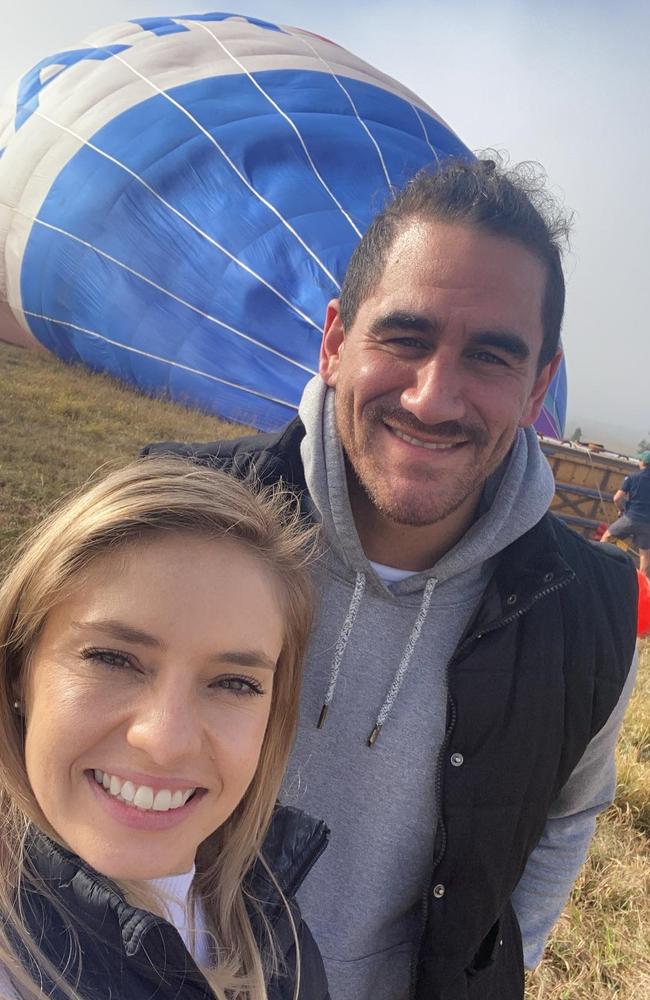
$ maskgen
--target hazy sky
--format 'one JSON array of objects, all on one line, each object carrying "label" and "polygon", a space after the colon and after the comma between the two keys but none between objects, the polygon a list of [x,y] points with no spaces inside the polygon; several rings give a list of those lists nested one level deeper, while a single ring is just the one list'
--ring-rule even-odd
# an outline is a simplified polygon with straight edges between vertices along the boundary
[{"label": "hazy sky", "polygon": [[[442,115],[470,148],[494,147],[508,151],[513,160],[537,160],[546,168],[552,188],[576,215],[571,255],[567,258],[568,302],[564,330],[569,379],[568,433],[579,423],[586,434],[613,447],[634,446],[650,429],[650,184],[645,173],[650,163],[650,5],[646,0],[377,0],[370,2],[293,0],[224,0],[223,9],[295,25],[326,35],[409,86]],[[220,9],[219,3],[171,3],[159,0],[0,0],[2,34],[1,89],[47,53],[70,47],[100,26],[140,16]]]}]

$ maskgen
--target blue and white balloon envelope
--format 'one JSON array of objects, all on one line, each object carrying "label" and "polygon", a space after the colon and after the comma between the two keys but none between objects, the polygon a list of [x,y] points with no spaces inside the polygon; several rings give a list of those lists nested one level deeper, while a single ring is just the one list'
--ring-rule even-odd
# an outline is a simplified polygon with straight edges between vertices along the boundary
[{"label": "blue and white balloon envelope", "polygon": [[[278,428],[295,414],[304,383],[315,372],[326,302],[337,295],[351,253],[376,212],[417,170],[453,155],[472,155],[434,111],[407,89],[332,42],[306,31],[217,12],[125,22],[100,32],[77,47],[44,59],[16,84],[0,116],[0,293],[17,322],[4,320],[5,338],[43,345],[63,359],[107,372],[147,393],[159,394],[262,429]],[[561,436],[566,405],[566,379],[563,369],[551,389],[539,426],[541,432]]]}]

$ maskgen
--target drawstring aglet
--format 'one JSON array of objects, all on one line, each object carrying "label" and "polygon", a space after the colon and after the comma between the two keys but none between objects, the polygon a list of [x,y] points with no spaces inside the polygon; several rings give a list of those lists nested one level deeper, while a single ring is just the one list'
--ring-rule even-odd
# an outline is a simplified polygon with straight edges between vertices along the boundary
[{"label": "drawstring aglet", "polygon": [[329,707],[327,703],[322,706],[317,725],[318,730],[319,729],[323,728],[328,712]]},{"label": "drawstring aglet", "polygon": [[382,727],[381,723],[376,723],[368,739],[367,744],[369,747],[373,747],[376,742]]}]

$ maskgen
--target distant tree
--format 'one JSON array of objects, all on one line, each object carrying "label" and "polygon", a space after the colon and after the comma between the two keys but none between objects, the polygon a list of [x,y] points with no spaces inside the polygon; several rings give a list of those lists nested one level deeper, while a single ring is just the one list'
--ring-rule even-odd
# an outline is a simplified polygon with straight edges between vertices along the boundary
[{"label": "distant tree", "polygon": [[571,435],[570,440],[574,442],[580,442],[582,435],[582,430],[580,426],[577,426]]},{"label": "distant tree", "polygon": [[639,452],[650,450],[650,440],[646,439],[641,439],[636,447]]}]

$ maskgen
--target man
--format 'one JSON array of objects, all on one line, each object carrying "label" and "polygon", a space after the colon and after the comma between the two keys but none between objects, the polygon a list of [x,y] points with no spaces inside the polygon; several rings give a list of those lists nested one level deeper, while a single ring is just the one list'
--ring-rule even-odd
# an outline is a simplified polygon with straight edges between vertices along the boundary
[{"label": "man", "polygon": [[621,516],[609,526],[600,540],[607,543],[613,538],[623,539],[631,536],[634,544],[639,552],[640,571],[650,580],[650,451],[644,451],[639,455],[640,471],[625,477],[620,489],[615,493],[613,499]]},{"label": "man", "polygon": [[350,261],[340,300],[328,306],[318,377],[306,386],[298,417],[282,433],[179,449],[184,453],[244,475],[252,468],[263,483],[283,481],[299,493],[304,511],[322,524],[323,551],[314,573],[320,601],[306,666],[300,725],[283,798],[327,820],[332,842],[305,883],[300,902],[324,955],[333,1000],[519,1000],[523,996],[522,929],[527,961],[534,965],[584,858],[598,812],[613,794],[613,747],[631,681],[636,601],[635,574],[625,555],[587,543],[546,513],[555,485],[531,428],[560,359],[558,343],[564,303],[564,287],[556,229],[535,207],[524,180],[508,176],[491,162],[449,162],[434,174],[420,174],[373,223]]}]

